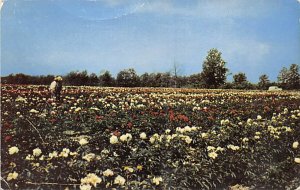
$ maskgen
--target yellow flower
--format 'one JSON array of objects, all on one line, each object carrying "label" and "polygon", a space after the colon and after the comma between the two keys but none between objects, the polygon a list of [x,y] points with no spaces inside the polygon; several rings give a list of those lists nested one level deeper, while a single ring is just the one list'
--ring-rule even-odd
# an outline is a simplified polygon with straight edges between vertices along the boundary
[{"label": "yellow flower", "polygon": [[9,149],[9,154],[11,155],[19,152],[19,151],[18,147],[14,146],[10,148]]},{"label": "yellow flower", "polygon": [[209,157],[213,159],[217,158],[218,154],[215,152],[210,152],[208,155]]},{"label": "yellow flower", "polygon": [[113,176],[114,174],[112,170],[108,169],[104,171],[103,174],[105,176]]},{"label": "yellow flower", "polygon": [[140,138],[143,139],[147,139],[146,132],[145,134],[144,132],[140,134]]},{"label": "yellow flower", "polygon": [[14,171],[13,173],[9,173],[7,177],[7,181],[14,180],[12,179],[17,179],[18,175],[18,173]]},{"label": "yellow flower", "polygon": [[113,136],[110,137],[110,142],[111,144],[115,144],[118,143],[118,137],[113,135]]},{"label": "yellow flower", "polygon": [[137,168],[137,169],[141,171],[143,168],[143,166],[142,165],[138,165]]},{"label": "yellow flower", "polygon": [[159,183],[163,181],[162,177],[154,177],[152,180],[152,181],[155,185],[159,185]]},{"label": "yellow flower", "polygon": [[299,145],[299,142],[297,141],[293,143],[292,147],[295,149],[297,149]]},{"label": "yellow flower", "polygon": [[125,178],[119,175],[114,179],[114,184],[116,184],[121,185],[121,186],[125,184],[126,181]]},{"label": "yellow flower", "polygon": [[300,158],[295,158],[294,161],[299,164],[300,164]]},{"label": "yellow flower", "polygon": [[126,171],[126,170],[130,172],[131,173],[134,171],[133,168],[132,168],[128,166],[124,166],[124,170]]},{"label": "yellow flower", "polygon": [[33,151],[33,155],[37,157],[41,155],[42,153],[41,149],[37,148],[36,147]]},{"label": "yellow flower", "polygon": [[79,144],[83,146],[84,145],[88,144],[88,141],[86,139],[82,138],[81,140],[80,138]]},{"label": "yellow flower", "polygon": [[86,155],[81,158],[84,159],[88,161],[89,162],[93,160],[94,160],[96,155],[94,153],[90,153]]},{"label": "yellow flower", "polygon": [[92,186],[91,188],[91,185],[87,184],[84,184],[80,185],[80,190],[91,190]]},{"label": "yellow flower", "polygon": [[100,178],[96,175],[92,173],[89,174],[84,178],[81,179],[81,183],[84,184],[92,184],[95,188],[97,184],[102,182],[102,179]]}]

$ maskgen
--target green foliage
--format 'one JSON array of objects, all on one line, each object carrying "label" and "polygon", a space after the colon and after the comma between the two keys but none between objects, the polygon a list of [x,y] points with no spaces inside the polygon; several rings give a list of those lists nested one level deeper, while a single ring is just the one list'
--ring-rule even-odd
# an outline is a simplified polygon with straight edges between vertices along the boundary
[{"label": "green foliage", "polygon": [[282,70],[281,70],[278,76],[278,82],[281,87],[285,89],[300,89],[300,79],[299,66],[296,64],[292,64],[288,70],[285,66]]},{"label": "green foliage", "polygon": [[205,61],[204,60],[203,66],[203,70],[201,74],[206,87],[211,88],[216,88],[225,83],[226,79],[226,74],[228,70],[225,66],[226,62],[222,59],[221,54],[217,49],[211,49],[209,51]]},{"label": "green foliage", "polygon": [[[293,160],[300,157],[300,146],[293,149],[293,142],[299,141],[300,133],[299,106],[300,100],[297,92],[284,92],[209,90],[157,88],[108,88],[86,87],[65,87],[62,102],[53,102],[48,98],[46,88],[42,86],[6,86],[2,87],[1,130],[1,177],[7,181],[11,189],[57,189],[61,188],[78,189],[82,179],[92,172],[103,180],[95,189],[226,189],[230,186],[240,184],[257,189],[294,189],[299,186],[300,165]],[[117,175],[123,176],[126,181],[123,186],[114,182]],[[36,148],[42,149],[41,155],[28,159]],[[19,153],[9,154],[9,149],[15,146],[19,148]],[[124,134],[131,134],[131,139],[127,141],[120,140]],[[8,176],[14,172],[18,173],[17,179],[8,180]],[[105,176],[104,173],[108,168],[114,172],[113,176]],[[109,142],[113,135],[118,139],[118,143]],[[64,148],[71,150],[67,156],[62,155]],[[57,151],[58,156],[53,158],[48,154]],[[80,144],[80,139],[86,139],[88,144]],[[157,184],[153,182],[155,177],[162,180]],[[1,187],[8,188],[3,179]],[[90,160],[85,157],[90,154],[94,154]],[[141,139],[141,133],[145,133],[146,137]],[[218,154],[212,158],[212,152]]]},{"label": "green foliage", "polygon": [[138,76],[133,68],[129,68],[131,69],[126,69],[121,71],[118,73],[116,81],[117,81],[117,85],[121,87],[135,87],[139,86],[140,82],[139,76]]},{"label": "green foliage", "polygon": [[265,74],[261,75],[259,78],[258,87],[263,90],[267,90],[270,85],[270,81],[268,76]]}]

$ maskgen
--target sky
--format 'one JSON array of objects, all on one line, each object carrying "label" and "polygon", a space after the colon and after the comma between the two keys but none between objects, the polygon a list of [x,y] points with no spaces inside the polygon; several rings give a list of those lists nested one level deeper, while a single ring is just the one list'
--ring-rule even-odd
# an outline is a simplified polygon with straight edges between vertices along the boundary
[{"label": "sky", "polygon": [[228,79],[238,72],[244,72],[250,82],[257,82],[260,75],[267,74],[271,81],[276,81],[279,71],[284,67],[288,67],[292,64],[300,64],[300,0],[154,0],[5,0],[1,10],[1,77],[13,73],[23,73],[33,75],[64,75],[71,71],[81,71],[85,70],[99,74],[106,70],[110,71],[114,76],[123,69],[134,68],[138,74],[157,72],[172,72],[173,64],[177,65],[180,75],[190,75],[202,72],[202,65],[210,48],[216,48],[220,51],[231,74]]}]

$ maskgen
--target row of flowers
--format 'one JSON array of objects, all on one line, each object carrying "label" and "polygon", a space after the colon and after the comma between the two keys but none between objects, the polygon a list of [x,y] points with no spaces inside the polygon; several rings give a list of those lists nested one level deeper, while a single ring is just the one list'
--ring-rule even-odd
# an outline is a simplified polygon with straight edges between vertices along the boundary
[{"label": "row of flowers", "polygon": [[224,188],[239,183],[260,188],[279,188],[295,187],[300,185],[297,181],[299,175],[300,161],[299,141],[300,97],[298,92],[278,92],[274,93],[253,91],[249,92],[235,91],[180,89],[146,89],[67,87],[63,93],[63,100],[59,102],[51,100],[45,89],[37,86],[22,87],[12,90],[4,85],[2,104],[2,165],[3,170],[2,175],[10,187],[22,189],[35,188],[57,188],[56,183],[80,189],[113,188],[149,189],[154,188],[188,188],[203,189]]}]

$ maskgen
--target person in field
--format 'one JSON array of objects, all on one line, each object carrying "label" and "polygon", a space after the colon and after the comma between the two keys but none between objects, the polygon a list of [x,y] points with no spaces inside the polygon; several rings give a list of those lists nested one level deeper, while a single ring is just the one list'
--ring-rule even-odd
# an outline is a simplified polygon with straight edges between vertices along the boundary
[{"label": "person in field", "polygon": [[51,94],[51,98],[54,99],[54,98],[59,101],[60,99],[61,92],[62,88],[62,77],[58,76],[56,77],[55,77],[53,82],[50,85],[49,89]]}]

